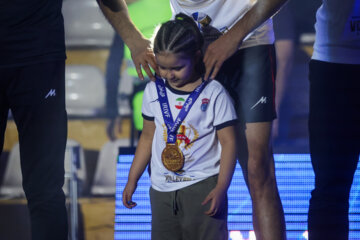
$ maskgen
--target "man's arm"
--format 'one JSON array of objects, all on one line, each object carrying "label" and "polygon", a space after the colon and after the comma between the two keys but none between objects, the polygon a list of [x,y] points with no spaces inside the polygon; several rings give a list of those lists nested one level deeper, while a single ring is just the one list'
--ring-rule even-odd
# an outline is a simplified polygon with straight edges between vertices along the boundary
[{"label": "man's arm", "polygon": [[143,68],[147,74],[151,79],[155,79],[149,67],[149,65],[156,71],[158,71],[154,55],[151,46],[151,42],[143,36],[130,19],[125,1],[123,0],[97,0],[99,6],[103,13],[115,30],[121,37],[125,43],[129,48],[131,52],[132,58],[139,76],[143,81],[144,77],[142,73],[141,68]]},{"label": "man's arm", "polygon": [[268,19],[275,13],[280,9],[280,7],[288,0],[257,0],[253,7],[225,34],[213,43],[209,45],[205,53],[204,60],[205,66],[206,68],[205,79],[209,78],[213,79],[215,78],[223,63],[226,60],[236,52],[245,37]]}]

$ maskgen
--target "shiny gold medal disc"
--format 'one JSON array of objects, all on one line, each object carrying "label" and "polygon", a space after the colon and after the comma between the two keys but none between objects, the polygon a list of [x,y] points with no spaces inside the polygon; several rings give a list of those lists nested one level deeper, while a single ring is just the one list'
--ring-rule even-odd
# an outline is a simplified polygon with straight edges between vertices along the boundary
[{"label": "shiny gold medal disc", "polygon": [[179,147],[178,148],[177,144],[166,144],[166,146],[161,155],[162,161],[165,168],[171,171],[175,172],[181,169],[183,169],[182,168],[184,164],[184,159],[183,154]]}]

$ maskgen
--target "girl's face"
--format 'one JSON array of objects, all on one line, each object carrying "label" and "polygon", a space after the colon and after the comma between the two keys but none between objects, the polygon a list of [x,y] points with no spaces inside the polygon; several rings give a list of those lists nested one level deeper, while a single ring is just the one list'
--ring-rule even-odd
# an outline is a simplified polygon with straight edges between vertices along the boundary
[{"label": "girl's face", "polygon": [[180,53],[176,54],[168,52],[160,52],[156,54],[156,60],[159,67],[160,75],[167,80],[171,87],[181,89],[186,86],[186,85],[195,81],[199,78],[194,70],[195,66],[195,62],[197,57],[198,56],[192,57]]}]

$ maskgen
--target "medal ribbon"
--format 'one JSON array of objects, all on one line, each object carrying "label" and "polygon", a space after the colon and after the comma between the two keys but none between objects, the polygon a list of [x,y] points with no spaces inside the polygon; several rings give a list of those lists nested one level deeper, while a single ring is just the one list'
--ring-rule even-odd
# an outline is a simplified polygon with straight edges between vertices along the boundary
[{"label": "medal ribbon", "polygon": [[165,124],[166,125],[168,134],[167,139],[167,143],[175,144],[176,140],[176,134],[179,127],[185,118],[198,97],[209,81],[204,81],[192,91],[186,100],[174,122],[171,112],[170,107],[167,96],[164,80],[156,76],[156,87],[158,94],[160,106]]}]

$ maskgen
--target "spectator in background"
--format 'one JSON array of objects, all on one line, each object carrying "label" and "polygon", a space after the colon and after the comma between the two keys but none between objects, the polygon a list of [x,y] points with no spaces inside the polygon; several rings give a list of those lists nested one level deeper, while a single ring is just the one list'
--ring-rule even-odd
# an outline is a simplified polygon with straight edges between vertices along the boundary
[{"label": "spectator in background", "polygon": [[295,26],[292,12],[289,3],[286,3],[280,10],[273,18],[273,22],[275,37],[276,56],[277,64],[276,80],[275,87],[276,85],[275,102],[276,106],[277,118],[273,121],[272,132],[272,136],[274,140],[282,138],[279,123],[281,123],[281,108],[289,79],[294,59],[294,48],[296,43],[295,36]]},{"label": "spectator in background", "polygon": [[[141,106],[137,104],[142,102],[142,94],[147,82],[139,81],[136,69],[131,59],[131,55],[127,47],[124,48],[124,43],[120,36],[116,34],[113,41],[107,63],[106,77],[107,89],[107,98],[106,102],[107,110],[107,115],[110,119],[107,129],[107,134],[110,140],[116,140],[116,134],[115,129],[119,129],[121,132],[121,116],[119,116],[117,100],[118,94],[118,89],[120,77],[120,70],[123,59],[126,64],[126,73],[132,80],[133,87],[133,92],[129,97],[130,102],[133,114],[132,115],[134,127],[139,133],[142,129],[142,125]],[[155,1],[151,0],[126,0],[128,7],[128,11],[132,21],[144,37],[149,38],[153,36],[156,26],[170,19],[171,15],[170,5],[168,0],[159,0]],[[156,11],[156,15],[152,14]]]},{"label": "spectator in background", "polygon": [[119,131],[121,131],[121,119],[119,115],[118,104],[118,93],[119,83],[121,79],[121,67],[123,62],[124,52],[124,43],[120,36],[115,33],[113,39],[109,52],[109,56],[107,60],[106,67],[105,81],[106,83],[106,116],[109,120],[107,128],[107,134],[110,140],[116,140],[115,132],[115,128],[119,126]]},{"label": "spectator in background", "polygon": [[329,0],[324,0],[316,14],[316,22],[315,26],[316,34],[312,58],[309,64],[310,96],[310,103],[309,126],[311,159],[315,175],[315,188],[311,194],[308,220],[309,240],[348,240],[349,224],[348,216],[349,210],[349,196],[360,153],[360,33],[359,25],[360,13],[360,0],[347,0],[343,1]]}]

